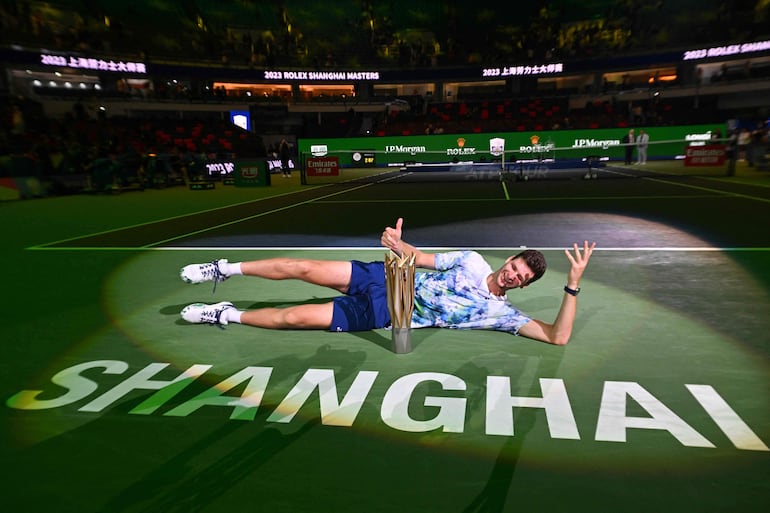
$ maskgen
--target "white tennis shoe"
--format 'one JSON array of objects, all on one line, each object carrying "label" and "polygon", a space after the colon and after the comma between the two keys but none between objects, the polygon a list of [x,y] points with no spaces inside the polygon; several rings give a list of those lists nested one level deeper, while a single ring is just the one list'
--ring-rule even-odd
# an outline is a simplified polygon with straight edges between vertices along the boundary
[{"label": "white tennis shoe", "polygon": [[227,319],[222,316],[223,312],[230,309],[235,309],[234,305],[227,301],[214,304],[195,303],[187,306],[181,311],[181,315],[184,320],[190,323],[199,324],[205,323],[215,325],[224,328],[228,323]]},{"label": "white tennis shoe", "polygon": [[180,271],[180,276],[184,282],[196,284],[210,281],[214,281],[214,293],[218,283],[225,281],[230,277],[222,272],[222,266],[228,263],[228,259],[219,259],[208,263],[198,264],[192,264],[184,266]]}]

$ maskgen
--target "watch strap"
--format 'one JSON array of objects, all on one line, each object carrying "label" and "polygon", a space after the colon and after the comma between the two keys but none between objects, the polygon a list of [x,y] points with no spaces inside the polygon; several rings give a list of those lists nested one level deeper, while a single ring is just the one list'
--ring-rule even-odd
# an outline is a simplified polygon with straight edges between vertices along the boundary
[{"label": "watch strap", "polygon": [[564,287],[564,292],[573,296],[577,296],[581,290],[580,287],[575,288],[577,289],[572,289],[567,286]]}]

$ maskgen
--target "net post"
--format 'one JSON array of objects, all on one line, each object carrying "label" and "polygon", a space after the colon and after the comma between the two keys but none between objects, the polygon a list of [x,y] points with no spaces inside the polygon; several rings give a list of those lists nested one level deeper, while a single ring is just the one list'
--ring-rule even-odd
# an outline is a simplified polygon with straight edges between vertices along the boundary
[{"label": "net post", "polygon": [[300,185],[307,185],[306,164],[306,156],[305,152],[301,152],[298,164],[300,169],[299,168],[300,174]]},{"label": "net post", "polygon": [[727,163],[727,176],[730,177],[735,176],[737,159],[738,153],[737,138],[737,134],[733,132],[734,133],[729,134],[726,145]]}]

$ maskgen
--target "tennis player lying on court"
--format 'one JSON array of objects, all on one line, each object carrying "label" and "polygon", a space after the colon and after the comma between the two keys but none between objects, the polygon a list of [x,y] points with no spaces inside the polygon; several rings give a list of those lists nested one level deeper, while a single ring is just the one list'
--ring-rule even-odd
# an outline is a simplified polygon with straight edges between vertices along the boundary
[{"label": "tennis player lying on court", "polygon": [[[582,249],[575,243],[572,252],[565,250],[570,266],[560,309],[553,324],[526,316],[507,301],[506,292],[511,289],[526,287],[541,277],[547,268],[544,256],[537,250],[527,250],[508,258],[498,270],[494,271],[481,255],[472,251],[455,251],[435,254],[421,251],[401,239],[403,220],[399,218],[394,227],[385,228],[381,238],[381,244],[398,255],[414,254],[416,267],[432,270],[416,273],[414,309],[411,324],[412,328],[431,327],[499,330],[553,344],[564,345],[569,341],[575,319],[580,280],[595,246],[584,241]],[[274,280],[296,279],[331,288],[343,294],[324,304],[306,304],[280,308],[271,307],[242,311],[229,302],[210,304],[195,303],[185,307],[180,314],[187,322],[215,324],[221,327],[233,322],[270,329],[321,329],[333,331],[363,331],[390,326],[384,266],[384,262],[333,261],[284,258],[230,263],[224,258],[210,263],[186,265],[180,272],[182,279],[189,283],[214,282],[214,286],[234,275],[245,275]]]}]

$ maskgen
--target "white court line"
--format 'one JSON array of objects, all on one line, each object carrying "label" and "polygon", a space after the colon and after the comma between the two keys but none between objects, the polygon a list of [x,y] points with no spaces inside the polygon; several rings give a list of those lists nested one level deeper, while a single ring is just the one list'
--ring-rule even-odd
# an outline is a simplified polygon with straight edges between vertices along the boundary
[{"label": "white court line", "polygon": [[[770,199],[739,193],[690,184],[686,184],[651,176],[642,176],[638,178],[645,180],[687,188],[714,193],[722,196],[742,198],[762,202],[770,202]],[[635,177],[634,173],[626,172],[620,170],[606,168],[607,172],[624,176]],[[713,177],[702,177],[694,176],[694,178],[731,183],[721,178]],[[651,169],[644,169],[646,171],[663,175],[665,173]],[[689,175],[681,175],[686,178]]]},{"label": "white court line", "polygon": [[685,184],[659,178],[643,177],[645,180],[667,184],[676,186],[722,194],[726,196],[747,199],[761,202],[770,203],[770,199],[739,193],[727,191],[722,191],[708,187],[699,186],[691,184]]},{"label": "white court line", "polygon": [[[291,191],[277,194],[261,198],[257,198],[226,205],[213,207],[188,213],[175,215],[163,218],[105,230],[77,236],[37,245],[26,249],[45,249],[45,246],[60,244],[86,238],[103,235],[115,232],[137,228],[161,223],[172,220],[185,218],[233,207],[264,201],[302,192],[303,191]],[[323,186],[311,186],[308,190],[316,189]]]},{"label": "white court line", "polygon": [[[145,248],[202,233],[218,229],[222,227],[236,224],[300,206],[322,199],[335,196],[370,186],[371,184],[363,184],[353,188],[324,195],[317,198],[302,201],[256,214],[202,229],[154,242],[145,246]],[[129,227],[117,228],[95,233],[29,247],[28,250],[83,249],[101,249],[90,247],[49,247],[54,245],[105,234],[122,231],[131,228],[150,225],[167,221],[173,219],[182,218],[210,211],[221,210],[241,205],[273,198],[278,196],[272,196],[243,202],[232,205],[227,205],[189,214],[183,214],[164,219],[142,223]],[[113,247],[104,249],[116,250],[132,248]],[[293,191],[279,196],[294,194],[302,191]]]}]

